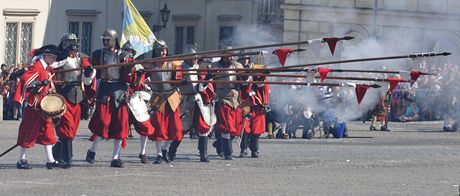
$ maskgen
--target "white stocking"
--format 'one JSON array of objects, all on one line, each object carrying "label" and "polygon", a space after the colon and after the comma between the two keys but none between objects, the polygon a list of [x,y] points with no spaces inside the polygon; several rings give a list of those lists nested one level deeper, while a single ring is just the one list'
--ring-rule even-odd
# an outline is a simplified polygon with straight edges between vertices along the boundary
[{"label": "white stocking", "polygon": [[92,147],[91,145],[90,151],[95,152],[97,151],[97,144],[100,139],[101,141],[101,137],[97,136],[96,137],[95,139],[92,143]]},{"label": "white stocking", "polygon": [[141,155],[145,155],[146,153],[146,148],[148,137],[146,136],[140,136],[140,153]]},{"label": "white stocking", "polygon": [[162,155],[161,145],[162,141],[154,141],[156,149],[157,155],[163,156]]},{"label": "white stocking", "polygon": [[114,147],[112,156],[112,160],[118,159],[120,158],[120,154],[121,148],[122,140],[118,139],[115,139],[114,142]]},{"label": "white stocking", "polygon": [[44,145],[45,150],[46,160],[48,162],[54,163],[55,162],[52,152],[52,145]]},{"label": "white stocking", "polygon": [[19,160],[19,161],[24,160],[26,160],[26,148],[25,148],[21,146],[20,145]]}]

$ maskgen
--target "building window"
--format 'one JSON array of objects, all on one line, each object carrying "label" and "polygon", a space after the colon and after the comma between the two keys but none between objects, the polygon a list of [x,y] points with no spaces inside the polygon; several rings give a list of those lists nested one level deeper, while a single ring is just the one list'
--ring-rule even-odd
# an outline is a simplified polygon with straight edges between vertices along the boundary
[{"label": "building window", "polygon": [[234,27],[232,26],[222,26],[220,27],[219,36],[219,48],[221,49],[225,47],[226,46],[233,46],[235,45],[234,34]]},{"label": "building window", "polygon": [[6,36],[5,45],[5,63],[8,65],[12,65],[17,66],[16,63],[23,64],[28,63],[27,53],[32,50],[33,27],[33,23],[17,22],[7,22],[6,27],[5,38]]},{"label": "building window", "polygon": [[[175,54],[182,54],[184,50],[184,46],[189,45],[193,45],[195,42],[195,36],[194,31],[195,33],[195,27],[193,26],[176,26],[175,31]],[[185,28],[185,32],[184,30]]]},{"label": "building window", "polygon": [[77,22],[73,21],[75,22],[69,22],[69,32],[75,34],[79,38],[80,44],[80,51],[86,54],[91,54],[92,32],[92,27],[93,23],[91,22]]}]

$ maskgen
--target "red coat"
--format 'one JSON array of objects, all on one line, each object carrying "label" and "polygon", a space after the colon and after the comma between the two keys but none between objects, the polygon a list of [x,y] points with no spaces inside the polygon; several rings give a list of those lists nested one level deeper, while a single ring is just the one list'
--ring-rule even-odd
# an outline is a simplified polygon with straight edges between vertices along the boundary
[{"label": "red coat", "polygon": [[[270,92],[268,83],[261,86],[257,84],[249,84],[242,87],[241,92],[242,102],[248,102],[251,108],[251,117],[246,123],[244,130],[246,133],[251,134],[259,135],[264,133],[266,129],[265,117],[265,113],[264,108],[269,102],[269,94]],[[249,95],[252,91],[255,95]]]},{"label": "red coat", "polygon": [[[49,85],[38,88],[40,89],[36,92],[31,88],[26,88],[34,81],[42,81],[48,79],[48,73],[43,66],[44,62],[39,60],[37,60],[24,74],[19,80],[14,99],[14,101],[20,103],[26,101],[27,105],[21,122],[19,127],[17,144],[23,147],[28,148],[33,147],[36,142],[43,145],[51,145],[56,143],[55,134],[51,118],[46,117],[39,111],[39,106],[41,99],[48,93]],[[48,70],[52,70],[51,66],[47,66]]]},{"label": "red coat", "polygon": [[[208,125],[205,121],[201,113],[199,106],[195,103],[195,108],[194,112],[195,112],[194,116],[193,125],[192,125],[199,134],[205,134],[209,133],[212,126]],[[215,99],[216,95],[215,91],[214,86],[211,82],[207,86],[202,89],[198,89],[201,91],[199,93],[205,105],[208,105]]]}]

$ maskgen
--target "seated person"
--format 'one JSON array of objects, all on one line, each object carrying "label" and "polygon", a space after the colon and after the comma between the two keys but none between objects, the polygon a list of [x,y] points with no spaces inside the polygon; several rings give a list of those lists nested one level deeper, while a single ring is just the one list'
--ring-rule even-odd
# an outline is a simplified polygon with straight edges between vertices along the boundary
[{"label": "seated person", "polygon": [[416,121],[419,119],[419,108],[418,108],[416,103],[414,102],[412,102],[406,109],[405,114],[400,116],[399,119],[401,122]]},{"label": "seated person", "polygon": [[310,107],[306,106],[308,107],[303,108],[303,111],[298,112],[294,117],[289,127],[289,132],[292,138],[296,138],[296,133],[297,129],[301,126],[303,127],[302,138],[305,139],[311,139],[313,135],[313,131],[315,123],[313,116],[313,114]]}]

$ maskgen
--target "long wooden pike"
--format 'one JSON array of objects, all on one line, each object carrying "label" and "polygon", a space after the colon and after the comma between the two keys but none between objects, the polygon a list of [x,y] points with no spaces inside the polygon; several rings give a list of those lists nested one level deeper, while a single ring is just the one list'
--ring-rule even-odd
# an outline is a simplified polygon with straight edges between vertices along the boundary
[{"label": "long wooden pike", "polygon": [[[147,81],[144,83],[151,84],[161,84],[168,83],[173,84],[194,83],[208,83],[225,84],[229,83],[238,84],[263,84],[284,85],[296,85],[315,86],[327,86],[348,87],[353,87],[352,85],[344,83],[318,83],[298,82],[290,82],[270,81],[234,81],[214,80],[206,80],[188,81],[176,80],[173,80],[169,81]],[[375,88],[379,88],[381,86],[377,85],[372,86]]]},{"label": "long wooden pike", "polygon": [[453,54],[448,52],[441,53],[420,53],[404,55],[394,56],[387,56],[379,57],[363,58],[344,60],[332,61],[320,62],[316,63],[304,64],[274,68],[253,69],[245,68],[241,69],[225,68],[211,68],[189,69],[179,69],[173,70],[169,69],[161,70],[145,70],[148,72],[160,72],[183,71],[183,72],[190,71],[201,71],[212,72],[227,71],[250,72],[286,72],[287,70],[292,71],[292,69],[308,67],[322,65],[326,65],[337,64],[357,62],[374,61],[387,60],[398,59],[411,58],[424,57],[447,56]]},{"label": "long wooden pike", "polygon": [[[93,66],[94,69],[100,69],[112,67],[125,66],[131,66],[137,64],[143,64],[160,62],[167,61],[185,60],[196,59],[205,58],[226,57],[236,56],[249,55],[261,55],[264,53],[261,51],[257,51],[253,52],[235,53],[220,54],[198,55],[196,54],[190,55],[183,57],[175,57],[173,58],[172,56],[166,57],[153,58],[151,59],[141,60],[133,62],[120,63],[104,65]],[[73,69],[55,70],[54,73],[60,73],[74,71],[78,71],[82,69],[80,68],[75,68]]]},{"label": "long wooden pike", "polygon": [[[331,72],[349,72],[366,73],[383,73],[396,74],[400,74],[404,72],[411,72],[409,71],[395,71],[377,70],[366,70],[348,69],[332,69]],[[436,73],[420,72],[421,75],[439,75]],[[314,70],[315,69],[311,70],[314,71]]]},{"label": "long wooden pike", "polygon": [[[310,78],[305,75],[284,74],[267,74],[247,73],[212,73],[218,77],[215,78],[219,79],[219,78],[231,75],[246,76],[250,76],[269,77],[276,77],[297,78]],[[324,79],[344,80],[348,80],[367,81],[386,82],[390,81],[388,79],[384,78],[376,78],[356,77],[344,77],[332,76],[328,76]],[[198,73],[184,73],[184,75],[201,75]],[[400,80],[400,82],[410,83],[414,81],[404,80]],[[316,76],[313,78],[321,78],[320,76]]]}]

